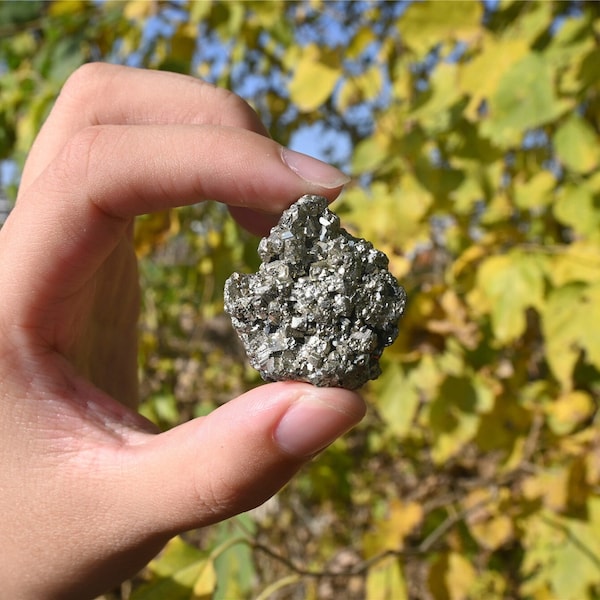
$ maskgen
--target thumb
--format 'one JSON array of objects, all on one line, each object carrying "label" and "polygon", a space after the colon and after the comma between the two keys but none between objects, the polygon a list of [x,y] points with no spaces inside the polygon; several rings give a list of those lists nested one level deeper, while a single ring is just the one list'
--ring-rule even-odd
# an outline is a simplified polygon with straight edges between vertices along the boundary
[{"label": "thumb", "polygon": [[255,507],[265,501],[284,485],[305,462],[357,423],[365,415],[364,401],[355,392],[334,388],[317,388],[308,384],[285,382],[261,386],[222,406],[209,415],[186,423],[155,437],[134,449],[135,457],[131,487],[135,500],[135,518],[153,533],[173,534],[210,524]]}]

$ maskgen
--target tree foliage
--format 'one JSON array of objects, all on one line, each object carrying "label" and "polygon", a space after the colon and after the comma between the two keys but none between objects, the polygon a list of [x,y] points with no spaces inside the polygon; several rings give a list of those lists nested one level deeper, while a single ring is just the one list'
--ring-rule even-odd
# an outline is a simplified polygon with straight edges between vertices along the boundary
[{"label": "tree foliage", "polygon": [[[269,2],[54,2],[3,2],[0,9],[0,156],[21,161],[65,77],[81,62],[98,59],[194,74],[236,91],[253,104],[277,140],[287,144],[314,133],[313,151],[350,171],[354,178],[336,206],[344,224],[388,254],[392,270],[408,290],[409,304],[398,341],[383,356],[383,376],[364,391],[372,408],[364,424],[336,444],[263,508],[208,530],[174,540],[140,577],[131,598],[336,598],[511,598],[578,600],[600,598],[600,12],[593,2]],[[216,204],[142,218],[136,231],[146,292],[140,333],[145,412],[165,427],[205,412],[258,381],[246,366],[222,311],[222,284],[231,271],[256,267],[255,240],[239,231]]]}]

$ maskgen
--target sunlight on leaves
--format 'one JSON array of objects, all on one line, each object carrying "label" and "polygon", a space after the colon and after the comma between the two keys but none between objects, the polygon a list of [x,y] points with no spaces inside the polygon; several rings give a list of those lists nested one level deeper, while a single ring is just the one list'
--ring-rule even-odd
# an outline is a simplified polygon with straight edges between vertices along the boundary
[{"label": "sunlight on leaves", "polygon": [[478,285],[488,303],[491,312],[492,326],[498,340],[502,342],[511,341],[522,335],[526,327],[525,310],[529,307],[539,308],[543,305],[544,296],[545,260],[541,257],[515,252],[504,255],[491,257],[486,260],[479,269],[477,275]]},{"label": "sunlight on leaves", "polygon": [[[390,269],[407,291],[408,301],[398,338],[382,355],[382,376],[360,390],[369,406],[365,420],[299,472],[275,498],[250,513],[176,539],[131,582],[132,598],[209,598],[219,600],[298,596],[318,600],[427,596],[430,600],[524,598],[535,600],[596,600],[600,595],[600,549],[598,395],[600,388],[600,143],[597,136],[600,89],[600,15],[594,2],[384,2],[143,1],[105,2],[52,0],[48,2],[0,2],[0,183],[14,197],[22,165],[66,78],[83,62],[100,61],[174,71],[200,77],[238,93],[252,106],[277,144],[301,143],[301,150],[335,163],[354,176],[334,206],[343,226],[388,254]],[[223,309],[222,284],[231,273],[256,271],[258,241],[235,224],[222,204],[206,203],[140,218],[134,227],[142,290],[139,348],[141,411],[164,429],[201,416],[262,382],[247,362]],[[180,107],[175,98],[159,110],[202,123],[201,106]],[[146,89],[137,101],[148,107],[156,90]],[[253,193],[261,195],[262,178],[250,181]]]},{"label": "sunlight on leaves", "polygon": [[568,168],[577,173],[586,173],[598,167],[600,160],[600,145],[597,134],[585,120],[573,113],[556,131],[553,140],[559,160]]},{"label": "sunlight on leaves", "polygon": [[309,45],[303,50],[295,69],[293,77],[289,84],[289,91],[291,99],[302,112],[309,112],[318,108],[330,97],[341,74],[341,70],[329,66],[320,61],[320,54],[316,45]]},{"label": "sunlight on leaves", "polygon": [[408,600],[409,597],[401,567],[397,559],[390,557],[369,569],[367,576],[365,600],[380,600],[384,598],[392,598],[395,600]]},{"label": "sunlight on leaves", "polygon": [[470,592],[477,579],[477,573],[469,560],[457,552],[451,552],[440,555],[434,559],[429,571],[428,582],[430,591],[434,598],[449,600],[467,600],[470,596]]},{"label": "sunlight on leaves", "polygon": [[463,3],[457,2],[449,2],[439,3],[430,1],[411,4],[398,22],[398,26],[402,41],[418,54],[422,54],[431,48],[434,44],[449,40],[469,41],[479,33],[479,26],[482,14],[482,4],[474,2]]}]

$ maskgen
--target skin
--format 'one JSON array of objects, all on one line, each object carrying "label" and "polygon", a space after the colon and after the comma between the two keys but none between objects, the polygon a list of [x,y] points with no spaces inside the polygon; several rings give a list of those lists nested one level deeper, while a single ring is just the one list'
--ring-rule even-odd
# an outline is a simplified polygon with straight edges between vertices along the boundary
[{"label": "skin", "polygon": [[366,406],[356,393],[289,382],[264,385],[237,398],[209,414],[161,434],[135,411],[137,400],[136,327],[140,293],[131,235],[134,216],[209,199],[227,203],[235,219],[254,233],[266,233],[281,212],[303,193],[316,193],[334,200],[347,180],[338,170],[305,156],[290,153],[270,139],[255,113],[237,96],[189,77],[92,63],[72,74],[30,152],[16,205],[0,234],[0,579],[5,596],[17,599],[91,598],[110,589],[139,570],[177,533],[214,523],[263,503],[294,475],[301,466],[362,418]]}]

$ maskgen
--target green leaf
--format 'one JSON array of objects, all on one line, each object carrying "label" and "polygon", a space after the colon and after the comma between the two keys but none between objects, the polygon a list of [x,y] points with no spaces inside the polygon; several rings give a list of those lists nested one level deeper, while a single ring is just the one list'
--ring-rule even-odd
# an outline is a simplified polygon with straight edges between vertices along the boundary
[{"label": "green leaf", "polygon": [[414,424],[414,420],[420,400],[418,391],[409,379],[405,377],[399,364],[391,363],[375,385],[378,411],[386,423],[388,431],[401,438],[409,433]]},{"label": "green leaf", "polygon": [[600,163],[600,144],[598,136],[589,123],[576,114],[572,114],[559,128],[554,135],[553,141],[558,158],[565,167],[577,173],[587,173],[598,167]]},{"label": "green leaf", "polygon": [[502,36],[507,39],[517,39],[526,41],[529,45],[533,45],[537,38],[550,28],[553,22],[553,7],[551,2],[539,2],[523,3],[522,0],[516,0],[512,5],[518,7],[518,18],[513,18],[505,28],[503,27]]},{"label": "green leaf", "polygon": [[216,541],[217,547],[213,554],[214,562],[219,584],[211,600],[228,600],[232,598],[244,598],[250,595],[257,576],[251,548],[246,543],[235,543],[236,539],[241,542],[239,531],[251,532],[255,529],[255,525],[250,515],[243,514],[218,525],[218,533]]},{"label": "green leaf", "polygon": [[426,220],[427,212],[433,201],[433,197],[411,174],[405,174],[398,185],[391,189],[382,182],[373,183],[368,194],[364,189],[356,188],[348,191],[344,198],[346,224],[355,226],[359,234],[367,239],[378,239],[382,242],[389,241],[403,248],[411,248],[428,232],[429,226]]},{"label": "green leaf", "polygon": [[482,132],[499,145],[507,147],[519,144],[528,130],[538,127],[555,119],[572,107],[572,102],[558,98],[555,90],[553,66],[540,54],[531,52],[515,64],[500,80],[495,94],[490,99],[489,107],[490,117],[482,124]]},{"label": "green leaf", "polygon": [[555,286],[559,287],[569,283],[579,282],[592,283],[600,283],[600,245],[586,241],[579,241],[571,244],[567,247],[565,251],[556,256],[553,262],[551,270],[551,278]]},{"label": "green leaf", "polygon": [[565,518],[546,510],[533,514],[528,520],[524,529],[524,546],[526,550],[522,568],[525,580],[520,592],[526,597],[535,597],[546,588],[551,593],[543,597],[559,598],[563,600],[579,600],[595,597],[591,589],[600,587],[600,498],[590,498],[587,504],[588,519]]},{"label": "green leaf", "polygon": [[47,4],[46,2],[39,0],[32,0],[25,2],[21,0],[3,0],[0,4],[0,26],[21,24],[38,19]]},{"label": "green leaf", "polygon": [[172,539],[166,546],[160,556],[149,563],[148,567],[153,574],[162,577],[171,577],[183,569],[196,563],[204,558],[206,554],[186,542],[179,536]]},{"label": "green leaf", "polygon": [[525,56],[529,49],[527,42],[520,39],[500,39],[490,36],[486,41],[480,53],[467,63],[460,66],[459,79],[460,89],[471,97],[464,114],[471,120],[479,120],[479,109],[483,100],[487,100],[495,94],[500,80],[517,62]]},{"label": "green leaf", "polygon": [[477,285],[488,302],[488,309],[491,314],[493,332],[498,341],[502,343],[508,343],[518,338],[524,333],[526,325],[525,310],[530,307],[539,309],[542,305],[544,297],[545,257],[514,251],[504,255],[493,256],[484,261],[477,272]]},{"label": "green leaf", "polygon": [[209,600],[216,586],[216,580],[212,560],[203,552],[183,541],[179,536],[169,542],[161,554],[148,565],[149,569],[153,576],[150,581],[136,589],[131,596],[131,600],[161,600],[167,598],[171,600]]},{"label": "green leaf", "polygon": [[558,381],[568,390],[572,387],[571,379],[574,366],[583,350],[586,360],[597,368],[600,368],[600,285],[570,284],[554,290],[550,295],[542,312],[542,326],[545,343],[545,353],[550,367]]},{"label": "green leaf", "polygon": [[563,186],[553,207],[554,216],[563,224],[572,227],[574,232],[579,236],[595,240],[600,240],[600,213],[597,208],[594,196],[592,192],[584,182],[578,185],[567,184]]},{"label": "green leaf", "polygon": [[442,384],[436,396],[429,407],[428,425],[434,435],[434,445],[432,449],[432,458],[439,465],[459,452],[467,442],[471,441],[476,435],[480,422],[481,414],[490,410],[493,405],[493,395],[491,389],[476,377],[472,378],[465,376],[449,376]]},{"label": "green leaf", "polygon": [[381,165],[389,156],[389,149],[388,151],[389,140],[379,135],[374,135],[358,142],[354,150],[352,161],[352,172],[357,175],[371,172]]},{"label": "green leaf", "polygon": [[537,173],[527,181],[516,180],[514,186],[514,201],[517,207],[524,209],[532,210],[539,209],[546,206],[552,202],[553,198],[553,193],[557,183],[554,175],[549,171],[544,170]]},{"label": "green leaf", "polygon": [[458,83],[458,68],[456,64],[450,63],[439,63],[433,71],[430,77],[430,89],[417,106],[411,111],[410,116],[418,120],[422,126],[428,133],[433,134],[449,129],[452,117],[449,110],[462,96]]},{"label": "green leaf", "polygon": [[411,3],[398,22],[398,28],[400,32],[402,42],[421,56],[438,43],[448,41],[469,41],[480,32],[480,25],[483,14],[483,5],[479,2],[464,2],[454,0],[441,3],[429,1]]}]

